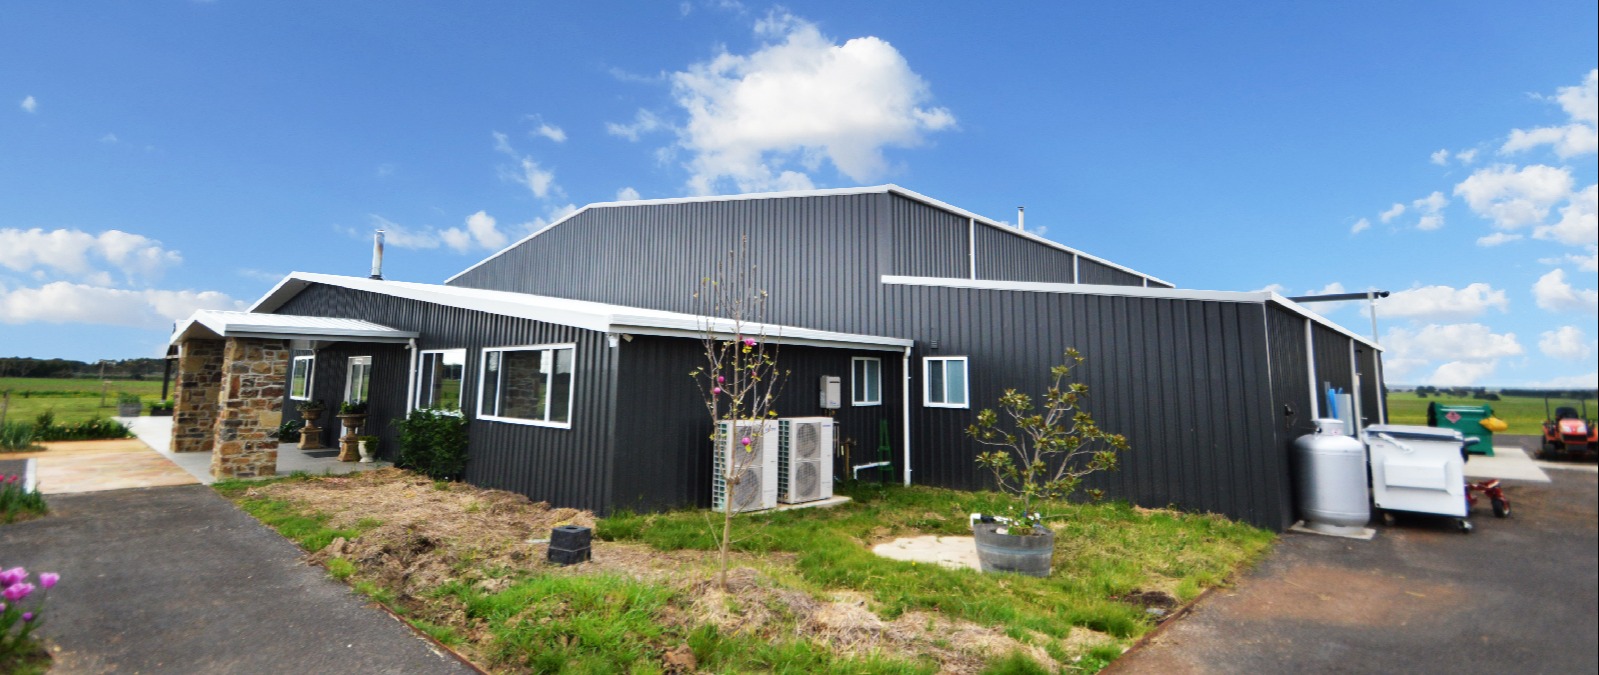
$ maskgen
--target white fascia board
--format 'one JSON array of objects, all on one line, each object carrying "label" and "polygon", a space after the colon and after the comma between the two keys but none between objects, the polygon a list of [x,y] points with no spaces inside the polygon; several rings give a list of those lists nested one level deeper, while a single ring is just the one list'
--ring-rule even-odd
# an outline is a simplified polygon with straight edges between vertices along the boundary
[{"label": "white fascia board", "polygon": [[[743,324],[741,334],[777,343],[838,348],[853,348],[883,351],[898,351],[914,344],[913,340],[897,338],[841,333],[794,327],[764,324]],[[614,315],[609,332],[678,337],[703,337],[708,330],[715,338],[733,337],[733,322],[725,319],[713,319],[708,327],[698,316],[686,319],[655,316],[633,316]]]},{"label": "white fascia board", "polygon": [[310,273],[292,272],[276,284],[245,311],[253,313],[269,313],[275,310],[297,293],[300,288],[291,288],[290,284],[298,284],[302,289],[305,283],[300,277]]},{"label": "white fascia board", "polygon": [[953,278],[915,277],[884,275],[880,281],[885,284],[1035,292],[1209,301],[1259,303],[1273,302],[1302,316],[1334,330],[1375,350],[1382,350],[1381,346],[1374,343],[1369,339],[1353,332],[1319,314],[1312,312],[1276,293],[1268,291],[1239,292],[1235,291],[1215,291],[1127,286],[1036,282],[972,280]]}]

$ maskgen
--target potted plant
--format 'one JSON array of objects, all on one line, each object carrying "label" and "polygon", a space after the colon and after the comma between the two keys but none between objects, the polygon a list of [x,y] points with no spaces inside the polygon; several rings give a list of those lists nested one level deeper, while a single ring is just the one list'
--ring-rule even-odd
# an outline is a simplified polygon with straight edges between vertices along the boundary
[{"label": "potted plant", "polygon": [[360,463],[372,463],[378,447],[379,437],[374,435],[362,435],[355,437],[360,458]]},{"label": "potted plant", "polygon": [[315,424],[325,407],[319,398],[298,403],[297,410],[306,424],[299,430],[300,436],[299,449],[304,450],[313,450],[322,448],[321,437],[322,429]]},{"label": "potted plant", "polygon": [[1041,409],[1029,395],[1008,388],[998,400],[1001,413],[985,408],[966,432],[977,442],[995,449],[978,454],[977,464],[993,471],[999,490],[1015,498],[1008,515],[994,516],[973,515],[973,528],[982,571],[1009,571],[1048,577],[1054,548],[1054,532],[1043,523],[1049,516],[1041,515],[1039,502],[1063,500],[1073,494],[1087,474],[1116,468],[1119,453],[1128,448],[1125,436],[1104,431],[1082,407],[1089,391],[1085,383],[1067,382],[1073,368],[1085,359],[1074,349],[1065,350],[1066,363],[1051,367],[1052,382],[1045,392]]},{"label": "potted plant", "polygon": [[122,392],[118,394],[118,416],[125,417],[136,417],[140,415],[143,409],[143,406],[139,396],[131,393]]},{"label": "potted plant", "polygon": [[368,405],[366,401],[346,401],[340,404],[340,411],[338,415],[343,427],[343,434],[340,439],[340,453],[338,457],[339,461],[356,461],[359,457],[356,444],[357,432],[366,422]]},{"label": "potted plant", "polygon": [[155,417],[172,417],[175,409],[175,404],[171,399],[156,401],[149,404],[149,415]]}]

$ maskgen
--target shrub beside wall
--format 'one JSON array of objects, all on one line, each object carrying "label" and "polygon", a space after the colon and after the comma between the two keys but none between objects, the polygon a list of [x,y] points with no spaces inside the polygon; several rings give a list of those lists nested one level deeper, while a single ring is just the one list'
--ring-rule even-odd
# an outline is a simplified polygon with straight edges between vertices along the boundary
[{"label": "shrub beside wall", "polygon": [[461,415],[425,409],[412,411],[407,418],[395,422],[399,430],[400,450],[396,466],[422,473],[436,480],[459,480],[463,474],[467,460],[468,437],[466,420]]}]

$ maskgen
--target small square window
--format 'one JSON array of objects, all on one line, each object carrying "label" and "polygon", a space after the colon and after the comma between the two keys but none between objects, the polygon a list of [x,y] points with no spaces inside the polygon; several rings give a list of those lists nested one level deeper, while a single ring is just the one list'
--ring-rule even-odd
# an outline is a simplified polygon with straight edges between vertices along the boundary
[{"label": "small square window", "polygon": [[881,359],[870,357],[853,357],[852,362],[852,404],[856,406],[873,406],[881,404]]},{"label": "small square window", "polygon": [[315,355],[307,350],[296,350],[292,359],[292,365],[290,381],[290,398],[294,400],[305,401],[311,398],[315,361]]},{"label": "small square window", "polygon": [[928,357],[924,359],[924,405],[928,407],[968,408],[967,357]]}]

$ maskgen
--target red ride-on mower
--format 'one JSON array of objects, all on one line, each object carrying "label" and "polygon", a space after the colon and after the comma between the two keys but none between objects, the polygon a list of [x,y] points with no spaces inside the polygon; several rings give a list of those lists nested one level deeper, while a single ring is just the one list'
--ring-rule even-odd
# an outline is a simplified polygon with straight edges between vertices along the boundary
[{"label": "red ride-on mower", "polygon": [[1576,409],[1568,406],[1558,407],[1543,424],[1543,439],[1538,454],[1540,458],[1554,455],[1558,455],[1569,458],[1579,453],[1586,454],[1599,453],[1599,426],[1587,415],[1586,402],[1584,400],[1582,415]]}]

